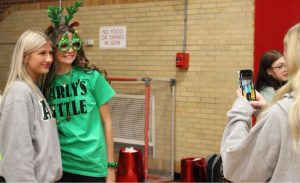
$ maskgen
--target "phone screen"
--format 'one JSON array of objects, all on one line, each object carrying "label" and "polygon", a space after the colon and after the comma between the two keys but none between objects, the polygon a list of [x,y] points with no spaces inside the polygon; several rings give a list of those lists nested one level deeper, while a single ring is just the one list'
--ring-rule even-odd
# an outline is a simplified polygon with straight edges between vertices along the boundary
[{"label": "phone screen", "polygon": [[255,90],[253,82],[253,74],[252,70],[240,70],[240,86],[242,90],[242,94],[247,100],[251,101],[256,100]]}]

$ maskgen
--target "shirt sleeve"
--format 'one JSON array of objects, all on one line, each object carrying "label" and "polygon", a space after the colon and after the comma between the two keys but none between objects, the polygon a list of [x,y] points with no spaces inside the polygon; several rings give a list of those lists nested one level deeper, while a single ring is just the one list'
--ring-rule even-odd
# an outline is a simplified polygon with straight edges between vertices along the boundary
[{"label": "shirt sleeve", "polygon": [[1,118],[0,125],[0,136],[1,140],[0,145],[0,150],[3,157],[0,164],[1,166],[1,173],[7,182],[37,182],[34,171],[34,162],[33,157],[35,156],[34,151],[32,139],[33,127],[33,117],[34,111],[32,106],[25,104],[27,102],[16,99],[6,100],[11,102],[4,105]]},{"label": "shirt sleeve", "polygon": [[99,107],[103,105],[109,101],[115,94],[115,92],[105,79],[100,73],[96,72],[97,73],[95,82],[94,83],[94,93],[96,101],[96,102],[98,106]]},{"label": "shirt sleeve", "polygon": [[239,97],[235,102],[232,108],[228,113],[228,124],[224,132],[221,145],[221,154],[223,162],[223,166],[224,176],[231,181],[236,182],[247,182],[266,181],[271,177],[279,155],[280,149],[280,131],[278,126],[275,121],[281,120],[275,117],[271,107],[265,114],[256,124],[252,129],[251,126],[251,122],[253,110],[251,105],[246,99]]}]

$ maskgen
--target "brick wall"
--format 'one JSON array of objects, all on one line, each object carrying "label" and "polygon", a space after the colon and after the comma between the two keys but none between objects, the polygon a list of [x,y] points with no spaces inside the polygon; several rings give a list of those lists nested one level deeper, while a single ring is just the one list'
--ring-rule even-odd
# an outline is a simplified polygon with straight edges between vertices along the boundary
[{"label": "brick wall", "polygon": [[[16,8],[30,8],[35,9],[32,7],[35,7],[39,5],[40,4],[59,4],[59,0],[1,0],[0,3],[0,15],[6,11],[11,7]],[[85,0],[84,3],[89,6],[97,5],[112,4],[135,3],[138,2],[147,2],[162,1],[160,0]],[[61,3],[64,4],[69,3],[75,1],[69,0],[62,0]]]},{"label": "brick wall", "polygon": [[[184,16],[184,0],[171,0],[165,1],[96,5],[82,7],[75,17],[81,24],[78,30],[83,39],[94,39],[96,44],[92,47],[85,47],[86,52],[91,62],[105,68],[112,75],[175,78],[177,82],[176,90],[175,143],[175,171],[180,172],[180,158],[190,156],[205,156],[214,152],[219,152],[221,138],[226,122],[226,114],[236,96],[235,91],[238,85],[237,76],[237,70],[241,68],[252,68],[253,64],[254,0],[200,0],[189,0],[188,13],[187,45],[186,50],[190,55],[190,68],[186,71],[178,70],[175,66],[175,58],[176,52],[181,52],[182,48]],[[6,79],[10,56],[15,42],[19,34],[29,28],[43,31],[49,24],[45,8],[34,10],[14,11],[0,22],[0,88],[3,88]],[[107,50],[99,49],[99,27],[109,25],[127,25],[127,48],[119,50]]]},{"label": "brick wall", "polygon": [[6,9],[10,7],[11,6],[19,4],[33,3],[40,2],[47,2],[51,1],[53,3],[58,1],[50,0],[1,0],[0,3],[0,14],[6,11]]}]

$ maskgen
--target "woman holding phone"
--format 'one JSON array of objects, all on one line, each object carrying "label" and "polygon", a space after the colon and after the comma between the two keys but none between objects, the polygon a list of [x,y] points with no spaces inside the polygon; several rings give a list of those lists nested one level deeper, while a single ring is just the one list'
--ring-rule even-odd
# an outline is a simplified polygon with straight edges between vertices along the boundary
[{"label": "woman holding phone", "polygon": [[[300,22],[289,29],[284,38],[284,56],[288,62],[289,81],[279,89],[274,97],[274,103],[268,108],[263,111],[259,116],[255,126],[253,128],[251,122],[251,117],[255,110],[265,106],[266,102],[261,94],[256,92],[256,97],[257,101],[247,101],[241,94],[241,89],[236,90],[238,96],[231,109],[227,114],[228,118],[228,124],[224,132],[221,144],[221,154],[223,162],[223,169],[225,178],[231,181],[236,182],[299,182],[300,180],[300,84]],[[284,69],[288,65],[283,65]]]}]

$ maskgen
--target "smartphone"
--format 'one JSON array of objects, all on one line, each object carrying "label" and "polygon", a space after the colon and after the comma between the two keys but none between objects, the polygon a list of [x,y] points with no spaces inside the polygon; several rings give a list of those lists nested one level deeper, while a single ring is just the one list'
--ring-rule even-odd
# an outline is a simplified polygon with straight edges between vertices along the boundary
[{"label": "smartphone", "polygon": [[256,100],[256,96],[255,91],[253,80],[253,71],[249,69],[245,69],[247,70],[239,70],[239,79],[240,87],[242,91],[242,95],[249,101],[253,101]]}]

